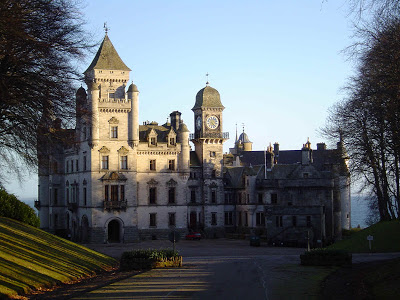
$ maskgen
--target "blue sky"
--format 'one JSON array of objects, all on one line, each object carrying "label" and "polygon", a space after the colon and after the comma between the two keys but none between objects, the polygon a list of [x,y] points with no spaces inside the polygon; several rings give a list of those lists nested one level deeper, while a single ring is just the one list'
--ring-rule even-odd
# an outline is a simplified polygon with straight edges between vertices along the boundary
[{"label": "blue sky", "polygon": [[[179,110],[190,131],[194,129],[192,108],[198,91],[205,86],[208,72],[210,85],[219,91],[224,107],[223,130],[230,133],[230,139],[225,143],[224,152],[234,145],[236,123],[240,134],[244,122],[245,130],[253,144],[253,150],[262,150],[271,143],[278,142],[281,149],[300,149],[309,137],[313,147],[324,140],[318,133],[318,129],[324,125],[330,107],[345,96],[341,90],[352,73],[353,67],[340,52],[351,43],[351,25],[345,1],[304,0],[256,1],[193,1],[159,1],[98,0],[89,2],[80,10],[95,41],[101,41],[104,36],[103,23],[107,22],[110,38],[123,61],[132,69],[131,78],[140,90],[140,123],[147,120],[165,123],[170,112]],[[22,186],[16,183],[5,186],[9,191],[22,198],[37,198],[37,182],[35,173],[28,176]],[[93,59],[94,54],[79,64],[83,72]]]}]

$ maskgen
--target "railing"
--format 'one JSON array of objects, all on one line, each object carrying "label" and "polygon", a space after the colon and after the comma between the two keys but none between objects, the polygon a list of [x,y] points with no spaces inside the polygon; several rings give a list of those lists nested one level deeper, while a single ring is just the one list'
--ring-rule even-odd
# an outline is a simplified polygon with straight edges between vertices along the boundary
[{"label": "railing", "polygon": [[209,132],[201,134],[199,133],[190,133],[189,135],[189,139],[191,140],[201,138],[212,138],[225,139],[229,139],[229,132]]},{"label": "railing", "polygon": [[127,206],[127,200],[123,200],[125,201],[103,201],[103,205],[104,209],[109,210],[126,210]]}]

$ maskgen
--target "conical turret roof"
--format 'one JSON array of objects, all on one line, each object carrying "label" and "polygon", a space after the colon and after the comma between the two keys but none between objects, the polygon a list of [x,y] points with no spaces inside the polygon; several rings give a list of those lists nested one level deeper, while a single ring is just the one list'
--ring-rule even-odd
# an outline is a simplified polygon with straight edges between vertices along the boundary
[{"label": "conical turret roof", "polygon": [[127,71],[131,71],[125,64],[120,57],[114,47],[108,36],[109,35],[105,35],[103,42],[102,42],[98,51],[92,62],[88,68],[84,73],[86,73],[94,69],[117,70]]}]

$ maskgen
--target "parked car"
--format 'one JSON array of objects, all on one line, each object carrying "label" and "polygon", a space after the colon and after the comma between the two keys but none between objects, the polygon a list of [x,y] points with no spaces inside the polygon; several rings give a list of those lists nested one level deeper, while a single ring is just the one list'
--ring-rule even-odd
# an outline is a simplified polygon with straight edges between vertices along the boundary
[{"label": "parked car", "polygon": [[192,232],[190,233],[189,233],[186,235],[186,239],[189,240],[200,240],[202,236],[201,237],[201,233],[197,232]]}]

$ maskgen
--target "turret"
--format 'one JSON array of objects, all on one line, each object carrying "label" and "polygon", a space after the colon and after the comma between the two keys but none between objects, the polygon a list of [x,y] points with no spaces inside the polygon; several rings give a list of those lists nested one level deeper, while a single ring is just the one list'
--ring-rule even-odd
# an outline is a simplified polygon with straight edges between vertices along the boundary
[{"label": "turret", "polygon": [[176,132],[177,130],[178,132],[180,124],[181,120],[181,113],[179,111],[175,111],[170,114],[171,127],[172,126]]},{"label": "turret", "polygon": [[138,122],[139,116],[139,91],[136,85],[132,83],[129,87],[127,93],[128,93],[128,97],[131,101],[131,111],[129,117],[130,124],[128,125],[130,126],[129,131],[129,140],[132,141],[134,147],[138,146],[139,140],[139,120]]},{"label": "turret", "polygon": [[97,83],[93,82],[87,82],[87,83],[89,94],[90,111],[91,115],[91,139],[90,143],[92,147],[96,146],[98,145],[99,137],[99,111],[98,107],[99,103],[99,86]]},{"label": "turret", "polygon": [[189,131],[186,125],[182,122],[179,127],[178,134],[178,140],[181,144],[181,152],[179,158],[179,170],[185,172],[189,172],[190,170],[190,156],[189,135]]},{"label": "turret", "polygon": [[308,139],[306,144],[303,144],[302,153],[302,162],[301,160],[302,165],[307,165],[312,164],[313,161],[312,157],[312,153],[311,144]]}]

